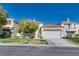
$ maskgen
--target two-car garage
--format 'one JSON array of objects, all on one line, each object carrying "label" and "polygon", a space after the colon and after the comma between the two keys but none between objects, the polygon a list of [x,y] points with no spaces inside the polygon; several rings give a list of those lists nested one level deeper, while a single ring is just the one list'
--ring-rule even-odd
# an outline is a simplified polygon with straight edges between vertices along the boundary
[{"label": "two-car garage", "polygon": [[48,26],[43,26],[42,31],[42,35],[44,39],[48,39],[55,38],[59,38],[59,40],[62,36],[62,29],[63,27],[56,25],[46,25]]},{"label": "two-car garage", "polygon": [[61,38],[61,31],[59,30],[44,30],[43,33],[43,38],[47,39],[48,38]]}]

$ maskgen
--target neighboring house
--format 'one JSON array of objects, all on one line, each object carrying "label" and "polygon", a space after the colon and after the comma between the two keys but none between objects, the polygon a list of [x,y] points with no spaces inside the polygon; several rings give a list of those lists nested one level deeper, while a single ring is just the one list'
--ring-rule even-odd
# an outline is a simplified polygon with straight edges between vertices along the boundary
[{"label": "neighboring house", "polygon": [[67,21],[61,22],[60,25],[63,26],[64,26],[64,30],[63,33],[64,37],[67,36],[75,36],[79,28],[78,29],[78,24],[74,23],[76,22],[71,22],[69,18],[67,18]]},{"label": "neighboring house", "polygon": [[7,24],[2,27],[3,32],[4,31],[8,31],[12,33],[12,32],[16,31],[16,27],[18,23],[14,20],[16,19],[8,18],[7,20]]},{"label": "neighboring house", "polygon": [[54,38],[62,38],[63,36],[63,29],[64,27],[59,25],[47,24],[49,25],[45,25],[43,26],[41,32],[42,30],[42,36],[44,39],[48,39],[51,38],[49,39]]}]

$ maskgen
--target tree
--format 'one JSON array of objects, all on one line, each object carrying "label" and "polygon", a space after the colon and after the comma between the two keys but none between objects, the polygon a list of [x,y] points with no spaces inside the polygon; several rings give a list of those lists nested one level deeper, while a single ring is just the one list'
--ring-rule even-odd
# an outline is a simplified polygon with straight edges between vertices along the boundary
[{"label": "tree", "polygon": [[0,27],[1,27],[7,23],[7,19],[6,19],[8,16],[8,14],[6,10],[4,10],[1,6],[0,9]]},{"label": "tree", "polygon": [[22,33],[28,35],[26,34],[31,34],[31,35],[35,33],[35,32],[38,28],[38,23],[28,19],[25,19],[21,21],[20,22],[18,26],[17,32]]},{"label": "tree", "polygon": [[[2,30],[3,30],[3,26],[6,25],[7,21],[8,14],[6,10],[4,10],[1,6],[0,8],[0,37],[6,36]],[[4,35],[3,36],[3,34],[4,34]]]},{"label": "tree", "polygon": [[4,26],[5,25],[7,21],[6,18],[0,17],[0,27]]}]

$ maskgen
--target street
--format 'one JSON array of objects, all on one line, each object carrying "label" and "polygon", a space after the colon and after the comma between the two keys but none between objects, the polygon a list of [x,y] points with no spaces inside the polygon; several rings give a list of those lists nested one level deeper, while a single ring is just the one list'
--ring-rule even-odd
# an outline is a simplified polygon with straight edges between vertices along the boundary
[{"label": "street", "polygon": [[79,47],[62,47],[48,46],[7,46],[4,45],[0,46],[0,56],[79,56]]}]

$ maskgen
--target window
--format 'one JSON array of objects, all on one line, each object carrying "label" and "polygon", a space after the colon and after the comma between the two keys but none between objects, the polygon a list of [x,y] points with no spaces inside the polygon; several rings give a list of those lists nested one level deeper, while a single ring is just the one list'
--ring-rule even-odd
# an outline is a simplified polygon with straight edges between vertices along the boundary
[{"label": "window", "polygon": [[76,29],[76,24],[74,24],[74,28]]},{"label": "window", "polygon": [[70,23],[68,26],[68,29],[70,29]]}]

